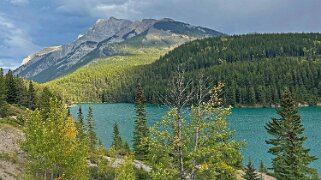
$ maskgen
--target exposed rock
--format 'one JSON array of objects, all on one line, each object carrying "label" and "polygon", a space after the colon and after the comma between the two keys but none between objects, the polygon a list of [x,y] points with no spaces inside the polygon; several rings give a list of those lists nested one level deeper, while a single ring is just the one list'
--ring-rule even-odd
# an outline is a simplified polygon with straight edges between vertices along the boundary
[{"label": "exposed rock", "polygon": [[108,49],[111,44],[126,44],[137,47],[169,47],[173,45],[178,45],[191,40],[198,38],[221,36],[224,34],[210,29],[191,25],[166,18],[160,20],[150,19],[145,19],[141,21],[137,21],[133,22],[129,20],[119,19],[112,17],[108,19],[100,19],[85,33],[81,35],[73,42],[69,44],[61,46],[57,46],[46,48],[34,54],[30,55],[24,59],[21,66],[14,71],[15,74],[39,82],[45,82],[64,75],[77,69],[87,64],[96,58],[111,56],[117,54],[117,52],[112,52]]}]

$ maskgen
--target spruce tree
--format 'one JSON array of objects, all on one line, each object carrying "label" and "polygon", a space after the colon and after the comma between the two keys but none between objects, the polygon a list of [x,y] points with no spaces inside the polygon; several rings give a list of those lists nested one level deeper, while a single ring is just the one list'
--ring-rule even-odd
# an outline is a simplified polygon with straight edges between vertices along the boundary
[{"label": "spruce tree", "polygon": [[6,75],[6,101],[11,104],[13,104],[17,103],[17,90],[16,83],[14,78],[13,73],[10,69]]},{"label": "spruce tree", "polygon": [[266,126],[266,130],[273,138],[266,141],[266,143],[272,145],[268,152],[276,157],[272,160],[272,164],[276,179],[284,180],[283,179],[289,180],[306,179],[311,177],[316,174],[316,170],[307,166],[313,161],[316,160],[316,157],[309,154],[310,150],[302,146],[307,138],[303,136],[304,130],[299,113],[298,112],[298,108],[296,104],[293,100],[288,90],[286,90],[283,95],[280,102],[281,108],[277,111],[280,116],[280,119],[274,118]]},{"label": "spruce tree", "polygon": [[28,96],[28,108],[32,110],[36,109],[35,108],[35,91],[32,81],[29,81]]},{"label": "spruce tree", "polygon": [[262,160],[260,162],[259,173],[260,171],[260,176],[261,180],[263,180],[263,173],[267,173],[268,172],[267,169],[264,164]]},{"label": "spruce tree", "polygon": [[116,150],[119,150],[123,148],[123,144],[122,139],[120,135],[119,128],[118,130],[118,125],[116,122],[113,126],[113,137],[112,148]]},{"label": "spruce tree", "polygon": [[5,80],[3,73],[3,69],[1,67],[0,69],[0,117],[2,117],[6,116],[7,112],[6,97]]},{"label": "spruce tree", "polygon": [[25,84],[23,79],[18,77],[17,75],[14,79],[15,80],[16,88],[16,95],[17,93],[16,100],[16,104],[24,107],[28,107],[28,90]]},{"label": "spruce tree", "polygon": [[250,159],[245,169],[245,174],[243,176],[244,179],[247,180],[258,180],[261,178],[259,178],[257,173],[255,172],[256,170],[254,167],[254,166],[251,160]]},{"label": "spruce tree", "polygon": [[148,154],[148,146],[145,142],[143,145],[142,140],[147,137],[148,137],[148,130],[147,123],[146,114],[144,106],[144,95],[142,87],[139,85],[137,89],[135,100],[135,104],[136,116],[134,124],[133,141],[133,146],[134,152],[136,159],[143,160],[145,159],[147,154]]},{"label": "spruce tree", "polygon": [[87,126],[89,141],[89,146],[91,150],[94,150],[96,148],[97,142],[97,138],[96,133],[94,127],[94,125],[93,110],[90,106],[88,110],[87,121]]},{"label": "spruce tree", "polygon": [[107,92],[105,90],[102,92],[101,101],[103,103],[107,103]]},{"label": "spruce tree", "polygon": [[38,106],[41,110],[41,112],[43,119],[47,119],[48,117],[49,112],[50,114],[50,101],[53,99],[55,99],[55,97],[51,91],[46,87],[45,87],[42,92],[41,94],[40,101],[38,105]]},{"label": "spruce tree", "polygon": [[79,106],[77,114],[77,119],[80,125],[84,127],[84,118],[81,106]]}]

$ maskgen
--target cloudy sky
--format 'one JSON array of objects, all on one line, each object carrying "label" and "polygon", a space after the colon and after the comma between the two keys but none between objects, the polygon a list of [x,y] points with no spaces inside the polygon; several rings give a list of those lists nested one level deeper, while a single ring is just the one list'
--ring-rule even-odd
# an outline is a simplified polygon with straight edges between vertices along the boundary
[{"label": "cloudy sky", "polygon": [[0,0],[0,67],[13,68],[19,66],[21,60],[29,54],[48,46],[59,45],[73,41],[77,36],[85,31],[99,18],[108,18],[111,16],[128,19],[135,20],[146,18],[161,18],[166,17],[196,25],[204,26],[229,34],[240,34],[258,32],[321,32],[321,0]]}]

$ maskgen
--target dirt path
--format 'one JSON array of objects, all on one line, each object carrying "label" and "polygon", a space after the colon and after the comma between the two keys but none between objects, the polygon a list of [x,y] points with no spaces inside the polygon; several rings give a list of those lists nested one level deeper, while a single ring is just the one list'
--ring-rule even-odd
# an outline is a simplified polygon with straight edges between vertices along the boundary
[{"label": "dirt path", "polygon": [[8,180],[12,180],[17,179],[21,176],[23,169],[22,165],[23,161],[23,155],[21,149],[20,151],[19,142],[22,138],[23,140],[23,133],[18,129],[9,125],[5,124],[0,124],[0,179]]}]

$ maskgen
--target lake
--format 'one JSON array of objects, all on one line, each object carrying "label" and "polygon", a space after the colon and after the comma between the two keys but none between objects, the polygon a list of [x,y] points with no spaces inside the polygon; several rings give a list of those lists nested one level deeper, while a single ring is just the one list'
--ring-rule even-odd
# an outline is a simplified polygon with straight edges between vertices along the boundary
[{"label": "lake", "polygon": [[[274,108],[234,108],[232,111],[232,115],[228,118],[229,124],[231,129],[235,130],[234,138],[238,140],[246,140],[247,146],[242,151],[245,165],[250,157],[254,162],[257,168],[262,159],[266,166],[270,167],[272,156],[267,151],[269,147],[265,142],[269,137],[264,127],[267,122],[271,120],[272,117],[278,117]],[[131,144],[135,112],[133,104],[121,103],[117,103],[113,104],[82,104],[71,107],[71,114],[76,118],[77,117],[78,107],[81,106],[85,117],[88,111],[88,107],[92,107],[94,112],[95,126],[98,138],[102,141],[103,145],[107,148],[111,147],[112,135],[112,128],[114,123],[117,122],[119,127],[122,138],[127,140],[129,144]],[[300,113],[303,124],[305,128],[305,135],[308,139],[304,146],[311,149],[311,154],[321,158],[321,133],[320,129],[321,125],[321,107],[306,107],[304,108],[300,108]],[[155,121],[159,121],[164,114],[169,110],[165,107],[161,106],[146,106],[148,125],[152,125]],[[311,167],[317,168],[320,174],[321,172],[321,160],[319,159],[311,164]]]}]

